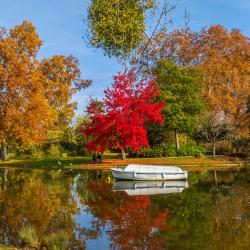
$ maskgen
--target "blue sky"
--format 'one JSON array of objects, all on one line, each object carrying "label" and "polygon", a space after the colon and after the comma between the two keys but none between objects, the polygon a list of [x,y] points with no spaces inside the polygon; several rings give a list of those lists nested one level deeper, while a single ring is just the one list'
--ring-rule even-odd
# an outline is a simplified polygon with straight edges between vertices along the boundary
[{"label": "blue sky", "polygon": [[[104,55],[101,49],[95,50],[87,47],[82,38],[86,28],[83,20],[86,16],[87,12],[88,0],[0,0],[1,5],[0,10],[0,25],[6,28],[10,28],[20,23],[24,20],[30,20],[36,27],[40,37],[43,41],[43,45],[39,53],[39,58],[49,57],[55,54],[73,55],[79,59],[82,74],[82,78],[93,79],[93,85],[89,88],[80,92],[74,96],[74,100],[78,102],[78,107],[77,114],[82,114],[90,96],[101,98],[103,94],[103,90],[111,84],[113,75],[117,73],[121,68],[115,58],[109,58]],[[190,27],[197,30],[201,27],[219,23],[230,29],[234,27],[240,29],[245,35],[250,36],[250,0],[208,0],[204,1],[200,0],[179,0],[177,8],[172,14],[173,22],[172,28],[182,27],[184,23],[183,17],[185,7],[191,15]]]}]

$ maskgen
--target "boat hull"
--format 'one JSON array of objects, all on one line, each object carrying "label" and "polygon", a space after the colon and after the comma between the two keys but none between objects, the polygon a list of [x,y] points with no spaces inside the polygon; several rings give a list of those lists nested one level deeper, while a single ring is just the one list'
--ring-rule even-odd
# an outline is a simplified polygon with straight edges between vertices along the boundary
[{"label": "boat hull", "polygon": [[176,180],[167,181],[163,180],[159,181],[127,181],[124,180],[120,181],[116,181],[113,185],[112,190],[115,191],[121,191],[125,192],[129,195],[151,195],[160,194],[179,193],[183,191],[183,189],[188,188],[188,184],[187,180],[180,180],[174,181]]},{"label": "boat hull", "polygon": [[151,173],[146,173],[138,172],[132,171],[134,172],[125,171],[118,169],[112,169],[112,173],[113,175],[116,179],[125,180],[138,180],[136,181],[143,180],[183,180],[187,179],[188,175],[188,172],[185,171],[181,172],[165,172],[159,173],[161,172]]}]

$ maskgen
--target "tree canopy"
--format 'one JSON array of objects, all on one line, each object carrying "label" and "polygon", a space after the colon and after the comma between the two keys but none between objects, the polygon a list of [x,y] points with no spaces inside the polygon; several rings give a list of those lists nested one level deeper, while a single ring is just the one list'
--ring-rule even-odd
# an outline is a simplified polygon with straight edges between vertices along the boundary
[{"label": "tree canopy", "polygon": [[[202,85],[201,80],[201,76],[199,72],[195,69],[191,67],[184,67],[178,66],[168,61],[163,60],[159,60],[156,70],[157,81],[160,86],[160,98],[166,102],[166,105],[163,112],[165,116],[165,127],[176,131],[177,132],[192,132],[195,127],[196,122],[199,115],[203,107],[203,102],[201,98]],[[178,150],[179,146],[176,145]]]},{"label": "tree canopy", "polygon": [[159,94],[159,90],[155,85],[154,78],[149,81],[137,80],[134,71],[130,71],[125,71],[124,73],[114,77],[114,82],[111,89],[105,89],[105,96],[102,102],[92,100],[87,109],[87,113],[90,119],[90,123],[85,126],[82,131],[86,135],[91,136],[91,140],[88,145],[88,149],[91,151],[103,151],[109,148],[114,148],[121,149],[123,152],[126,148],[130,148],[134,151],[140,151],[141,147],[148,147],[146,124],[160,123],[164,121],[161,112],[164,106],[164,102],[155,102],[155,97]]},{"label": "tree canopy", "polygon": [[72,56],[68,57],[59,55],[54,56],[51,58],[45,58],[39,61],[37,55],[42,43],[32,23],[28,21],[24,21],[23,23],[5,32],[0,32],[0,142],[5,144],[8,139],[14,140],[23,144],[40,143],[44,141],[46,137],[47,130],[62,120],[65,127],[65,120],[71,120],[75,106],[71,99],[72,95],[76,90],[89,85],[91,81],[84,81],[80,79],[80,71],[78,67],[78,61]]},{"label": "tree canopy", "polygon": [[250,91],[250,66],[249,62],[250,58],[250,42],[249,38],[245,36],[238,30],[234,29],[230,32],[221,26],[217,24],[202,32],[201,37],[201,41],[203,45],[200,67],[204,74],[205,91],[203,95],[209,106],[212,110],[216,110],[223,113],[224,118],[226,122],[231,124],[234,129],[234,133],[236,137],[248,135],[248,131],[249,117],[246,115],[248,98]]},{"label": "tree canopy", "polygon": [[103,48],[106,54],[110,56],[113,55],[117,57],[121,57],[128,56],[131,50],[135,49],[142,40],[144,36],[145,28],[144,11],[154,6],[154,0],[108,0],[110,1],[102,0],[92,0],[89,6],[88,13],[89,37],[91,45],[97,48]]},{"label": "tree canopy", "polygon": [[[235,136],[247,136],[249,119],[247,115],[247,106],[250,89],[249,81],[250,73],[250,66],[249,62],[250,54],[250,41],[248,37],[243,34],[237,29],[228,30],[220,25],[214,25],[196,32],[189,28],[177,29],[169,33],[162,31],[158,32],[149,43],[147,50],[144,54],[142,61],[142,65],[147,73],[148,68],[154,68],[160,58],[172,61],[178,65],[185,66],[194,66],[200,69],[203,77],[204,87],[202,95],[208,106],[211,110],[215,110],[222,114],[227,123],[231,123],[234,128]],[[142,48],[146,45],[141,44]]]}]

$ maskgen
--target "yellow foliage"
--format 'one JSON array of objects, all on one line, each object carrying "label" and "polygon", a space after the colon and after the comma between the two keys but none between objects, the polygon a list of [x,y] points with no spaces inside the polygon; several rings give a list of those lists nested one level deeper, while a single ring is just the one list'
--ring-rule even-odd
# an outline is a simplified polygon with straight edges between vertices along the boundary
[{"label": "yellow foliage", "polygon": [[[9,138],[13,139],[24,144],[41,143],[46,139],[47,130],[54,126],[58,126],[67,124],[74,114],[75,104],[71,102],[71,97],[77,87],[84,85],[83,81],[79,79],[80,75],[80,71],[77,65],[78,61],[72,56],[68,57],[57,55],[50,58],[46,58],[40,61],[37,58],[37,54],[42,43],[32,23],[25,20],[22,24],[13,28],[6,34],[0,31],[0,142]],[[72,87],[72,84],[76,84],[76,88]]]}]

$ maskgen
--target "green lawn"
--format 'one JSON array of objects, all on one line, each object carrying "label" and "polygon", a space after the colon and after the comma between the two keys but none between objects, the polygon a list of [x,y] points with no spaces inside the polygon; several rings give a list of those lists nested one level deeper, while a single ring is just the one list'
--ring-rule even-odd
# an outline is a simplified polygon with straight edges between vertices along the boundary
[{"label": "green lawn", "polygon": [[199,158],[193,157],[173,157],[151,158],[129,158],[125,160],[121,160],[119,154],[105,154],[104,159],[102,164],[92,164],[91,155],[82,157],[49,158],[37,159],[13,159],[6,161],[0,163],[0,167],[14,167],[21,168],[44,169],[103,169],[107,169],[113,166],[125,166],[129,164],[142,164],[165,165],[177,165],[181,166],[190,170],[192,169],[209,168],[209,169],[227,166],[230,167],[239,165],[245,163],[238,160],[233,161],[229,159],[219,157],[215,159],[208,157],[203,157]]},{"label": "green lawn", "polygon": [[18,250],[18,248],[7,246],[0,245],[0,250]]},{"label": "green lawn", "polygon": [[[39,159],[31,158],[30,159],[24,158],[20,158],[12,159],[4,161],[0,161],[0,167],[15,167],[30,168],[49,169],[70,168],[80,168],[81,165],[86,164],[91,164],[92,162],[92,154],[87,156],[66,157],[62,157],[54,158],[56,157],[38,158]],[[120,154],[114,154],[110,153],[112,154],[107,154],[106,153],[105,158],[112,159],[118,158]]]},{"label": "green lawn", "polygon": [[85,162],[91,162],[91,157],[87,156],[85,157],[75,157],[57,158],[53,158],[33,159],[13,159],[1,162],[0,163],[0,167],[22,167],[29,168],[54,169],[58,169],[58,168],[74,166],[83,164]]}]

